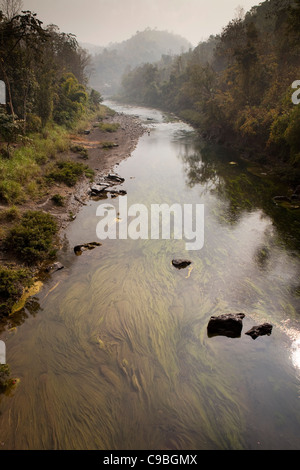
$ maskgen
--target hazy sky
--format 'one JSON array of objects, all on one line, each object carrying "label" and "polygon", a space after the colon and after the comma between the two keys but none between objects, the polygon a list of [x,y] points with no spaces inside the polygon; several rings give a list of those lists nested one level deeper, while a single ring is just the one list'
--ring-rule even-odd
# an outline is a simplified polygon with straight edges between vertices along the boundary
[{"label": "hazy sky", "polygon": [[236,8],[240,6],[247,11],[253,6],[259,4],[261,0],[256,1],[252,0],[23,0],[25,8],[38,14],[39,19],[43,21],[45,26],[52,23],[57,25],[62,32],[75,34],[79,42],[85,42],[104,46],[112,42],[119,42],[129,38],[138,31],[142,31],[147,27],[165,30],[179,34],[186,38],[195,46],[202,40],[207,38],[211,34],[218,34],[235,15]]}]

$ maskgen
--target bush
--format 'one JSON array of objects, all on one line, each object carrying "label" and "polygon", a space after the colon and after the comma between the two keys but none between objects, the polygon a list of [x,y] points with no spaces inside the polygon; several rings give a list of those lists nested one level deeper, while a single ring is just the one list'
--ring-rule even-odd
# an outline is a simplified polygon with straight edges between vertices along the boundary
[{"label": "bush", "polygon": [[15,181],[9,180],[5,180],[0,182],[0,200],[10,204],[13,203],[19,203],[23,202],[26,198],[24,191],[21,184]]},{"label": "bush", "polygon": [[18,300],[22,294],[24,288],[29,287],[32,283],[31,275],[28,270],[24,269],[15,269],[3,267],[0,267],[0,308],[1,314],[9,315],[11,311],[13,306]]},{"label": "bush", "polygon": [[99,125],[99,129],[102,131],[111,133],[115,132],[119,129],[120,125],[119,123],[111,123],[113,124],[107,123],[100,123]]},{"label": "bush", "polygon": [[118,146],[119,145],[113,142],[107,141],[106,142],[102,142],[101,147],[104,149],[108,149],[113,148]]},{"label": "bush", "polygon": [[93,175],[93,171],[86,166],[81,163],[74,162],[70,161],[61,161],[56,163],[53,169],[48,173],[46,177],[48,180],[52,180],[57,182],[64,183],[70,187],[75,185],[81,176],[85,174],[86,176],[90,177]]},{"label": "bush", "polygon": [[54,251],[53,242],[54,236],[58,229],[55,219],[49,214],[38,211],[26,211],[23,215],[19,223],[10,230],[4,242],[6,248],[10,250],[14,253],[26,263],[31,264],[37,263],[52,256]]},{"label": "bush", "polygon": [[65,202],[65,198],[59,194],[55,194],[51,199],[54,203],[56,205],[61,207],[64,206]]},{"label": "bush", "polygon": [[31,133],[36,132],[40,132],[42,129],[42,122],[41,118],[34,114],[29,114],[27,115],[26,126],[26,132]]},{"label": "bush", "polygon": [[20,213],[19,209],[15,206],[13,206],[9,208],[0,212],[0,221],[9,222],[11,222],[20,218]]},{"label": "bush", "polygon": [[71,146],[70,150],[75,153],[79,154],[81,158],[86,159],[88,159],[88,150],[84,147],[80,145],[74,145],[72,146]]},{"label": "bush", "polygon": [[10,379],[9,381],[10,374],[10,370],[8,365],[1,365],[0,363],[0,393],[5,393],[10,384]]}]

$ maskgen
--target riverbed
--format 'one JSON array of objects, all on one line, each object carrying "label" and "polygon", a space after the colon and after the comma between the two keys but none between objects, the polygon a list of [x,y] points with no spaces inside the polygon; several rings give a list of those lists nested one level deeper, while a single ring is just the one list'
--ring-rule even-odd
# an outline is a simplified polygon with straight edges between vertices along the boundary
[{"label": "riverbed", "polygon": [[[11,395],[0,397],[0,441],[2,449],[154,450],[300,449],[300,385],[299,218],[296,213],[275,205],[272,199],[281,188],[279,184],[254,174],[246,163],[228,150],[205,145],[190,126],[157,110],[107,102],[116,111],[136,116],[147,129],[130,157],[113,169],[125,181],[117,188],[125,190],[128,206],[139,204],[148,209],[154,204],[200,205],[204,207],[204,243],[199,250],[186,251],[186,240],[180,238],[112,239],[98,240],[97,233],[99,204],[116,212],[115,225],[122,223],[118,216],[121,196],[98,200],[90,198],[67,229],[58,258],[64,267],[45,281],[43,289],[25,305],[15,328],[5,331],[0,337],[6,343],[7,358],[12,374],[21,380]],[[211,316],[239,312],[245,313],[242,333],[239,337],[207,336],[207,325]],[[244,333],[254,326],[265,322],[272,324],[272,334],[253,339]],[[102,245],[77,257],[74,246],[95,241]],[[172,264],[174,258],[190,259],[190,267],[178,271]]]}]

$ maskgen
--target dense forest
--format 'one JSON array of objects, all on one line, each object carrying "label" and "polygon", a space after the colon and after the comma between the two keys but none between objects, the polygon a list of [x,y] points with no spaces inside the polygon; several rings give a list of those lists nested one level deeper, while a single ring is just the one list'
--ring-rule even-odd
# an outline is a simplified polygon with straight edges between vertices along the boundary
[{"label": "dense forest", "polygon": [[155,30],[148,28],[145,30],[137,33],[129,39],[119,43],[114,43],[107,46],[99,53],[95,54],[92,58],[92,70],[90,82],[93,87],[105,94],[114,94],[120,85],[123,73],[141,64],[157,62],[165,55],[170,56],[179,54],[190,49],[191,45],[187,40],[178,35],[164,31]]},{"label": "dense forest", "polygon": [[25,11],[10,18],[0,12],[0,76],[6,85],[7,97],[7,109],[2,109],[1,121],[7,119],[6,110],[14,124],[17,117],[20,124],[21,120],[23,130],[35,130],[45,126],[48,121],[52,119],[59,124],[71,125],[85,111],[85,106],[91,104],[95,98],[95,92],[89,93],[86,86],[87,82],[85,71],[89,61],[89,57],[85,50],[80,48],[75,37],[71,34],[66,34],[59,31],[58,27],[51,25],[45,29],[35,15],[29,11]]},{"label": "dense forest", "polygon": [[291,102],[294,91],[291,84],[300,79],[300,0],[267,0],[254,7],[246,14],[242,11],[225,27],[219,35],[210,37],[195,48],[174,58],[164,57],[155,64],[146,63],[123,75],[122,86],[119,95],[123,100],[158,107],[174,112],[200,130],[204,137],[240,149],[244,156],[265,163],[276,164],[279,173],[293,184],[299,183],[300,171],[300,107]]},{"label": "dense forest", "polygon": [[[61,32],[57,26],[51,25],[46,28],[33,12],[26,11],[9,14],[9,9],[7,13],[0,12],[0,79],[5,83],[6,93],[6,103],[0,107],[0,130],[1,146],[0,171],[1,175],[0,188],[0,201],[10,203],[19,202],[28,195],[34,179],[41,171],[41,165],[47,163],[46,147],[53,154],[55,145],[63,147],[63,137],[66,130],[71,129],[80,121],[96,110],[102,99],[100,93],[88,87],[88,81],[86,72],[89,62],[89,56],[85,50],[80,47],[74,35]],[[1,4],[11,5],[15,2],[6,1]]]}]

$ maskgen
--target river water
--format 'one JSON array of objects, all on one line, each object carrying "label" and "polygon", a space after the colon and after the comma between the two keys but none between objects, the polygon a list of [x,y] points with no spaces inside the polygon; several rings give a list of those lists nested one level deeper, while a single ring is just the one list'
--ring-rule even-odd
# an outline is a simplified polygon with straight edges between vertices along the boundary
[{"label": "river water", "polygon": [[[2,449],[196,450],[227,449],[300,449],[300,398],[299,221],[297,213],[275,206],[271,199],[281,189],[265,176],[259,177],[232,153],[200,143],[192,128],[176,119],[169,119],[157,110],[107,103],[118,111],[139,116],[150,131],[141,138],[133,154],[114,170],[126,180],[121,187],[127,191],[128,206],[139,203],[150,209],[151,204],[204,204],[204,246],[200,250],[187,251],[184,239],[133,240],[105,239],[101,246],[75,257],[73,246],[97,240],[96,229],[99,219],[95,212],[100,204],[114,205],[117,214],[121,197],[89,202],[69,227],[59,258],[65,268],[46,280],[43,288],[15,318],[16,327],[2,332],[0,338],[6,342],[7,358],[13,376],[20,378],[20,383],[10,395],[0,397],[0,441]],[[207,325],[212,314],[245,313],[242,334],[235,339],[223,336],[207,337]],[[272,335],[253,339],[244,332],[264,321],[273,324]],[[171,263],[173,258],[189,258],[192,262],[191,268],[176,270]]]}]

